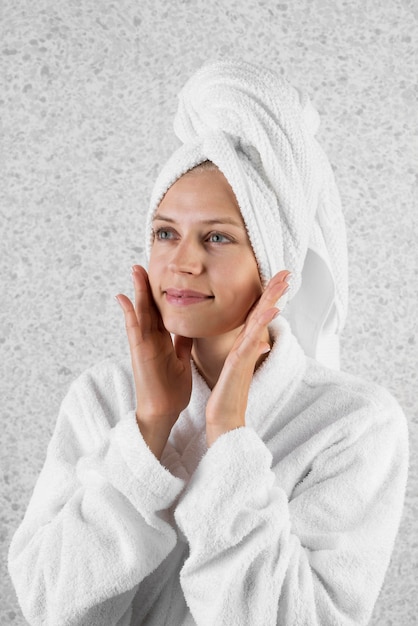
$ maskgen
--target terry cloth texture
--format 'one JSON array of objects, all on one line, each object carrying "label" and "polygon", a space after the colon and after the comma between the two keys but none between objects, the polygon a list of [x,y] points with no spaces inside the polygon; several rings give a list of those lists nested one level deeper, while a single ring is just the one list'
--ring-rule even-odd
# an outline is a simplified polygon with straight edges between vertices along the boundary
[{"label": "terry cloth texture", "polygon": [[360,626],[368,623],[387,569],[399,525],[405,490],[408,450],[406,420],[396,400],[384,388],[327,368],[304,355],[286,320],[278,317],[271,326],[274,344],[268,357],[256,372],[251,384],[245,426],[223,435],[207,450],[205,442],[205,407],[211,391],[194,368],[192,400],[173,428],[160,465],[142,438],[135,419],[135,393],[130,364],[105,361],[85,372],[72,386],[63,402],[45,462],[23,520],[13,538],[9,553],[9,569],[24,616],[32,626],[159,626],[166,624],[172,626]]},{"label": "terry cloth texture", "polygon": [[319,115],[307,95],[270,70],[237,60],[207,63],[191,77],[180,92],[173,129],[183,144],[169,159],[156,181],[151,197],[146,230],[148,259],[151,245],[151,221],[157,207],[167,190],[180,176],[199,163],[209,159],[222,171],[235,193],[264,284],[278,271],[285,269],[292,271],[289,293],[281,300],[280,306],[305,353],[331,367],[339,368],[339,337],[346,320],[348,293],[346,231],[339,195],[330,163],[315,137],[319,124]]}]

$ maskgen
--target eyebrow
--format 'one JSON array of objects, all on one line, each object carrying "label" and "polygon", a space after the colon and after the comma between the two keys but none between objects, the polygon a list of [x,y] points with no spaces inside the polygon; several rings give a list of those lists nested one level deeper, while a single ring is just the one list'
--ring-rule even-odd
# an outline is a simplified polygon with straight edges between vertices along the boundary
[{"label": "eyebrow", "polygon": [[[243,224],[237,221],[232,218],[224,217],[219,217],[207,220],[202,220],[198,223],[207,224],[229,224],[240,228],[244,228]],[[171,223],[175,223],[177,221],[167,216],[158,213],[154,216],[153,221],[159,220],[164,221]]]}]

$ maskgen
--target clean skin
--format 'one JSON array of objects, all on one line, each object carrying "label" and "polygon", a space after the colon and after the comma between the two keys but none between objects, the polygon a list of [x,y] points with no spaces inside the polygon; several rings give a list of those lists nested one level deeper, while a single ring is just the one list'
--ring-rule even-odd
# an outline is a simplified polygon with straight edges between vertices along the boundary
[{"label": "clean skin", "polygon": [[[149,267],[149,278],[153,296],[167,329],[174,334],[193,338],[192,356],[199,370],[211,388],[215,385],[226,358],[243,326],[252,307],[257,302],[263,291],[257,264],[233,190],[223,174],[219,171],[195,170],[188,173],[176,181],[163,198],[153,221],[154,242],[152,246]],[[192,290],[203,296],[187,297],[174,297],[185,290]],[[266,327],[262,340],[269,344],[269,335]]]},{"label": "clean skin", "polygon": [[153,239],[148,274],[142,266],[133,266],[135,303],[122,293],[116,296],[124,312],[133,370],[137,402],[136,417],[141,433],[152,452],[160,459],[170,433],[180,413],[189,404],[192,382],[190,356],[212,391],[206,409],[206,434],[208,446],[212,445],[220,435],[245,425],[245,413],[252,376],[270,349],[268,325],[279,312],[275,304],[288,288],[286,280],[290,272],[284,270],[275,275],[263,291],[256,262],[233,190],[220,170],[197,170],[187,173],[175,182],[161,201],[153,221]]}]

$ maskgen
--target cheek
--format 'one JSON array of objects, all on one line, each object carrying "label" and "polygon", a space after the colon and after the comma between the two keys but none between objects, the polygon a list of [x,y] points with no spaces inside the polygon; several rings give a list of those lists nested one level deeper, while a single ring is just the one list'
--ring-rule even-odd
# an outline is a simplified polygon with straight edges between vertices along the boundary
[{"label": "cheek", "polygon": [[253,258],[247,259],[241,257],[229,265],[223,270],[221,279],[223,286],[229,290],[231,299],[239,306],[246,306],[251,307],[254,302],[259,298],[263,291],[261,282],[258,271],[258,268]]},{"label": "cheek", "polygon": [[248,280],[244,283],[243,283],[241,292],[236,293],[236,300],[241,303],[241,306],[245,308],[248,312],[258,300],[262,293],[261,284],[256,280],[250,283]]},{"label": "cheek", "polygon": [[262,292],[262,286],[257,264],[252,254],[250,255],[242,256],[238,259],[236,264],[237,278],[240,282],[242,284],[246,285],[247,291],[259,296]]}]

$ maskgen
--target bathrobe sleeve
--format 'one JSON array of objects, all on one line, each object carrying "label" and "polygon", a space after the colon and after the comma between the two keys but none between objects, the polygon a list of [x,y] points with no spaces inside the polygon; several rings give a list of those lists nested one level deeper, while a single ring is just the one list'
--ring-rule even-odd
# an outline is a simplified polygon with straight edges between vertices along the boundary
[{"label": "bathrobe sleeve", "polygon": [[[118,404],[108,399],[118,393],[113,376],[108,376],[109,393],[99,388],[95,376],[85,373],[70,389],[62,405],[43,467],[24,518],[13,538],[9,551],[9,569],[24,616],[31,626],[95,626],[126,625],[130,623],[131,603],[140,582],[162,562],[176,544],[176,534],[164,512],[173,502],[183,487],[183,481],[175,477],[158,462],[146,445],[140,434],[133,410],[119,417],[112,414]],[[126,393],[123,384],[119,393]]]},{"label": "bathrobe sleeve", "polygon": [[407,435],[405,418],[397,403],[388,392],[383,398],[368,400],[346,417],[316,433],[298,449],[289,452],[293,460],[286,459],[286,465],[307,476],[289,491],[281,474],[280,462],[274,464],[274,439],[267,446],[251,428],[243,427],[222,435],[203,457],[176,510],[176,520],[190,544],[190,554],[181,572],[181,585],[197,626],[274,626],[357,626],[368,623],[388,566],[399,524],[405,489],[407,466]]}]

